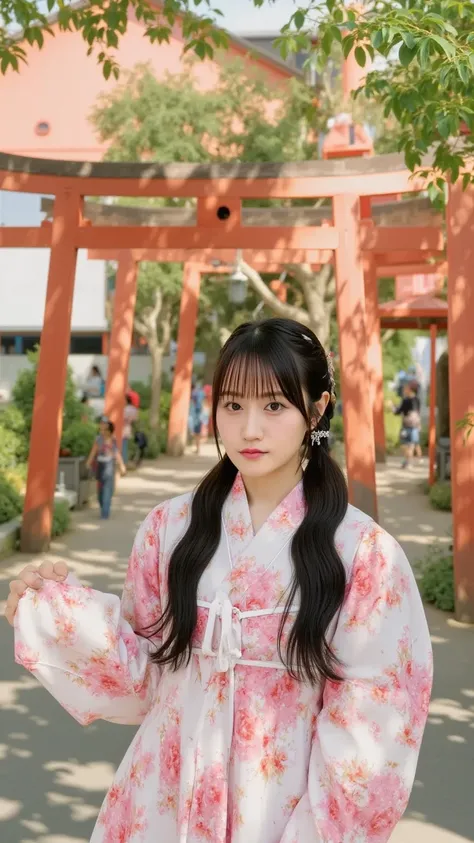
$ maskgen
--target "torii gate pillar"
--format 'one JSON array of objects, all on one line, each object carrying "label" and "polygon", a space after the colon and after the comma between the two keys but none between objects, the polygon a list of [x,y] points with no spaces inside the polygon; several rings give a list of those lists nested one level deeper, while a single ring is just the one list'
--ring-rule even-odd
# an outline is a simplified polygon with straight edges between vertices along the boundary
[{"label": "torii gate pillar", "polygon": [[363,258],[365,289],[366,325],[367,335],[367,359],[373,416],[376,463],[386,463],[386,445],[384,411],[383,361],[380,322],[378,311],[378,288],[376,259],[374,254],[367,253]]},{"label": "torii gate pillar", "polygon": [[360,205],[358,195],[340,195],[333,198],[334,223],[339,233],[339,244],[335,252],[336,280],[336,289],[339,331],[340,364],[346,461],[350,503],[377,520],[377,504],[373,415],[368,373],[364,280],[360,242]]},{"label": "torii gate pillar", "polygon": [[124,252],[119,261],[116,279],[113,313],[113,320],[110,341],[109,359],[106,388],[105,413],[115,425],[115,434],[119,447],[121,446],[125,400],[125,396],[128,380],[128,371],[133,335],[133,329],[137,289],[137,281],[138,265],[130,252]]},{"label": "torii gate pillar", "polygon": [[183,454],[186,445],[192,378],[193,362],[201,276],[201,268],[198,264],[186,263],[184,269],[179,321],[177,355],[173,381],[168,433],[167,453],[172,456],[179,456]]},{"label": "torii gate pillar", "polygon": [[21,551],[37,553],[47,550],[50,542],[53,509],[62,426],[62,419],[71,331],[71,322],[77,255],[77,248],[74,242],[74,232],[79,224],[82,211],[82,201],[78,195],[66,190],[55,196],[51,248],[43,327],[41,337],[31,432],[27,484],[21,532]]},{"label": "torii gate pillar", "polygon": [[453,522],[455,597],[457,619],[474,624],[474,521],[472,511],[474,496],[474,435],[465,441],[463,433],[456,425],[467,413],[474,413],[474,289],[472,281],[472,274],[474,263],[474,187],[470,186],[464,192],[461,179],[454,186],[450,186],[447,215],[448,293],[449,379],[452,502]]}]

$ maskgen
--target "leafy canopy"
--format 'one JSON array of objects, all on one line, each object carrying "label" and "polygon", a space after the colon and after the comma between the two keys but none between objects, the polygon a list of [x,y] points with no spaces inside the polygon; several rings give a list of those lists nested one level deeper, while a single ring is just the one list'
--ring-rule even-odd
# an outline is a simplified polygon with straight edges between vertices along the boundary
[{"label": "leafy canopy", "polygon": [[[474,5],[473,0],[374,0],[352,9],[346,0],[310,0],[297,8],[275,42],[284,58],[295,52],[307,52],[307,64],[321,70],[330,58],[334,45],[341,45],[345,56],[354,50],[357,62],[363,67],[376,58],[384,62],[382,68],[369,73],[364,84],[365,95],[384,106],[386,116],[394,115],[401,125],[398,144],[410,169],[418,167],[427,153],[433,154],[435,172],[439,174],[438,188],[442,187],[442,177],[447,173],[454,182],[461,172],[466,186],[473,176],[469,162],[474,150]],[[47,13],[42,0],[0,0],[0,71],[17,70],[27,57],[24,45],[13,33],[21,28],[28,43],[43,47],[45,31],[53,34],[48,13],[55,13],[59,30],[78,30],[101,65],[106,78],[119,75],[119,67],[115,53],[132,12],[144,25],[146,37],[157,44],[169,41],[174,25],[181,24],[186,49],[202,59],[211,58],[228,44],[228,35],[218,27],[222,17],[218,0],[162,0],[158,5],[146,0],[100,0],[82,5],[61,0],[47,0]],[[252,0],[256,8],[272,4],[276,0]]]},{"label": "leafy canopy", "polygon": [[191,64],[182,74],[168,75],[162,80],[157,79],[149,67],[142,65],[127,73],[111,93],[102,97],[92,115],[92,120],[103,142],[108,144],[107,160],[119,161],[201,162],[212,161],[239,160],[251,162],[308,159],[317,157],[317,137],[308,131],[308,124],[317,129],[328,115],[314,109],[314,93],[309,86],[294,78],[287,87],[276,90],[258,70],[240,60],[222,63],[218,87],[210,90],[197,90],[193,79]]}]

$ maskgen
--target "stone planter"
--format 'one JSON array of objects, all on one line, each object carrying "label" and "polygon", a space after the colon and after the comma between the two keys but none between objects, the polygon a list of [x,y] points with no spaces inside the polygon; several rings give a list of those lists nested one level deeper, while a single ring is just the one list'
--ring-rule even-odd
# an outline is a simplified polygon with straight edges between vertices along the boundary
[{"label": "stone planter", "polygon": [[58,462],[57,483],[59,487],[61,480],[61,474],[63,474],[64,484],[67,490],[75,492],[77,496],[77,507],[80,508],[89,499],[90,493],[89,485],[90,483],[90,477],[89,472],[86,466],[86,457],[60,457]]},{"label": "stone planter", "polygon": [[77,504],[78,508],[81,508],[89,503],[90,499],[94,496],[96,483],[95,479],[89,476],[85,477],[80,480],[78,500]]}]

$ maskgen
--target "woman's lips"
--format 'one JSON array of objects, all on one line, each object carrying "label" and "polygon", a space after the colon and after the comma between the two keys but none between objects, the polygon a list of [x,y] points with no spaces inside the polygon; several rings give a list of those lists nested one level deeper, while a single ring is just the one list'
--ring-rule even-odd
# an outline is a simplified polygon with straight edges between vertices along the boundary
[{"label": "woman's lips", "polygon": [[257,449],[245,449],[239,452],[241,455],[248,459],[257,459],[265,455],[268,452],[264,452]]}]

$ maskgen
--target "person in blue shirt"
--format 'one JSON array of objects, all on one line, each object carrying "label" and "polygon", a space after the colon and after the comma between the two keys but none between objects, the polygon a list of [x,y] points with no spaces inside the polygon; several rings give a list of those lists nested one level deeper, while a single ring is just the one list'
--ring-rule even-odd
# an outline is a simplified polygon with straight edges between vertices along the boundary
[{"label": "person in blue shirt", "polygon": [[191,396],[190,417],[190,426],[196,455],[199,454],[200,450],[201,438],[203,423],[203,409],[205,398],[205,394],[200,384],[193,381]]}]

